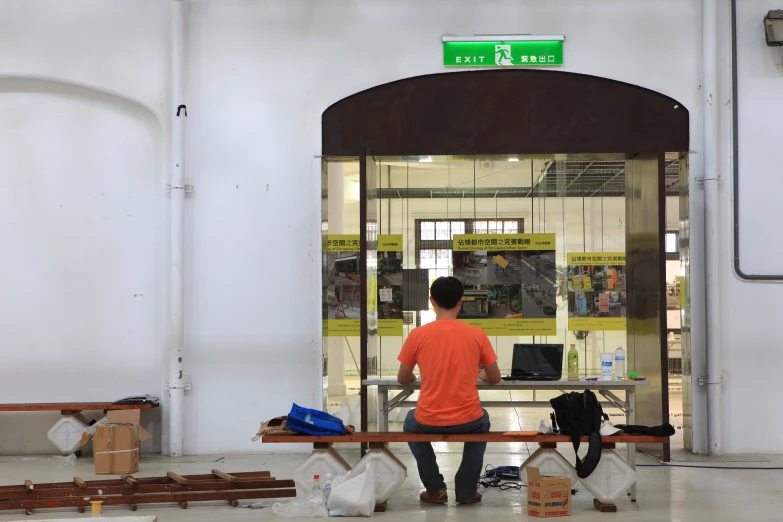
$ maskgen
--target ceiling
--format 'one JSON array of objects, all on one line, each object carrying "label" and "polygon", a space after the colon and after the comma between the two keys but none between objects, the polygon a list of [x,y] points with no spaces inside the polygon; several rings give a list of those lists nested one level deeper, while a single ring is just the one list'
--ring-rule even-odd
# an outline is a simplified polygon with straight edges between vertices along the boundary
[{"label": "ceiling", "polygon": [[[503,198],[534,197],[616,197],[625,195],[625,176],[626,160],[592,160],[580,159],[535,160],[539,172],[535,177],[532,192],[528,178],[531,169],[529,160],[510,163],[506,161],[486,161],[450,163],[436,162],[382,162],[383,166],[408,169],[421,175],[423,170],[431,171],[448,169],[453,176],[470,173],[480,180],[482,187],[475,188],[469,184],[462,183],[446,186],[442,183],[432,182],[433,187],[421,186],[415,188],[395,187],[381,189],[380,198],[443,198],[466,197],[499,197]],[[670,158],[665,161],[665,177],[666,195],[679,196],[679,160]],[[505,174],[502,178],[507,179],[511,168],[527,181],[516,187],[509,187],[504,183],[493,183],[493,177]],[[358,162],[345,163],[346,180],[359,182]]]}]

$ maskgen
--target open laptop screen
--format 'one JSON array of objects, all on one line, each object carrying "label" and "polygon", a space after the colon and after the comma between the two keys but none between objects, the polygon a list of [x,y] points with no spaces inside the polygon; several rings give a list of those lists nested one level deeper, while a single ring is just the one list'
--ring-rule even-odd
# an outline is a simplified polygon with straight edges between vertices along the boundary
[{"label": "open laptop screen", "polygon": [[561,344],[515,344],[513,348],[512,373],[512,377],[522,377],[526,376],[547,377],[551,379],[560,379],[562,375],[563,351],[565,347]]}]

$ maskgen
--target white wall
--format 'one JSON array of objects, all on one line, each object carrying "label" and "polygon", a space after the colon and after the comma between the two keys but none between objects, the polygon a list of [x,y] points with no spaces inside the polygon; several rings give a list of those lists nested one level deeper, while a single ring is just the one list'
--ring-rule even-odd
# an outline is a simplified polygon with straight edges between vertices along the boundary
[{"label": "white wall", "polygon": [[[693,142],[699,144],[699,0],[566,0],[428,1],[409,0],[309,2],[302,1],[191,0],[189,19],[187,181],[194,186],[186,207],[186,372],[194,382],[186,400],[186,453],[281,451],[248,442],[261,420],[286,412],[293,401],[306,405],[320,404],[319,167],[321,113],[332,103],[357,91],[400,78],[443,71],[440,38],[441,33],[551,33],[567,35],[565,69],[638,84],[674,97],[691,111]],[[139,391],[163,394],[161,356],[165,351],[166,229],[165,156],[156,164],[154,148],[167,143],[167,81],[168,3],[164,0],[75,0],[65,4],[56,0],[6,0],[0,7],[0,73],[53,76],[114,91],[152,108],[162,130],[156,137],[148,127],[104,101],[56,101],[72,124],[54,135],[46,121],[50,105],[34,105],[20,117],[36,126],[15,136],[14,147],[43,155],[42,137],[59,157],[36,167],[16,153],[4,167],[4,234],[17,252],[8,266],[20,275],[6,280],[10,296],[1,306],[17,315],[0,332],[0,342],[33,393],[16,391],[18,400],[66,399],[66,392],[97,400]],[[115,195],[136,195],[143,201],[122,211],[145,219],[96,220],[119,214],[120,207],[103,208],[98,199],[101,187]],[[101,359],[122,367],[122,377],[89,384],[99,352]],[[19,311],[32,274],[51,276],[39,287],[33,310]],[[8,206],[33,187],[50,193],[28,210]],[[30,272],[27,261],[37,249],[55,254],[56,261]],[[90,121],[117,145],[94,144],[88,149]],[[1,92],[3,114],[28,97]],[[62,199],[66,207],[83,209],[60,224],[57,212]],[[67,314],[51,327],[34,310]],[[48,223],[67,228],[67,233],[40,237]],[[73,181],[68,193],[52,193],[64,177]],[[68,342],[56,350],[38,330]],[[85,263],[96,268],[71,274],[64,269]],[[84,245],[69,251],[79,232],[86,236]],[[4,137],[14,130],[13,123],[0,123]],[[120,259],[113,266],[104,262],[113,254]],[[66,293],[80,292],[75,304]],[[78,228],[78,219],[95,221]],[[42,359],[51,369],[40,373]]]},{"label": "white wall", "polygon": [[[725,453],[748,452],[781,453],[783,421],[768,412],[777,410],[776,393],[771,393],[770,383],[778,382],[783,362],[778,326],[783,302],[783,288],[777,284],[761,284],[742,281],[733,273],[731,159],[731,97],[728,59],[722,61],[723,69],[720,97],[722,136],[721,140],[722,160],[720,174],[724,181],[720,185],[723,222],[720,227],[721,269],[721,336],[723,343],[724,388],[723,443]],[[740,243],[741,268],[747,274],[783,273],[783,248],[776,222],[783,182],[777,153],[780,148],[779,124],[783,115],[780,98],[783,87],[783,51],[779,48],[767,48],[764,42],[762,18],[770,10],[780,8],[780,4],[770,0],[742,0],[738,2],[739,96],[740,125],[739,129]],[[739,425],[738,420],[763,419],[760,429],[748,430]],[[721,57],[729,57],[729,42],[727,38],[722,41]],[[729,22],[723,16],[724,28]]]},{"label": "white wall", "polygon": [[[40,2],[35,5],[10,1],[0,5],[0,203],[1,272],[0,337],[3,364],[0,370],[1,402],[112,401],[131,394],[161,394],[161,351],[163,332],[165,206],[162,197],[165,134],[157,112],[163,105],[166,79],[163,73],[165,24],[155,20],[160,14],[159,1],[116,2],[110,10],[97,11],[95,2]],[[45,435],[60,413],[45,414],[4,414],[0,429],[0,453],[39,453],[53,450]],[[159,436],[160,412],[144,415],[144,422]],[[157,439],[145,445],[149,451],[160,448]]]}]

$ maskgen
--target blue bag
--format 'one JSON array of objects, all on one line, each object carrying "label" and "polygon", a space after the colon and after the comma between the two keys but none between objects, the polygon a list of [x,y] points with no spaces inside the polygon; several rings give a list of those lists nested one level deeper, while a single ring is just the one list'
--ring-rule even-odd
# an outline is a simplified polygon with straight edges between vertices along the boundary
[{"label": "blue bag", "polygon": [[319,436],[334,436],[345,435],[347,432],[343,423],[340,419],[321,411],[304,408],[297,405],[293,404],[291,411],[288,415],[287,420],[287,427],[298,433]]}]

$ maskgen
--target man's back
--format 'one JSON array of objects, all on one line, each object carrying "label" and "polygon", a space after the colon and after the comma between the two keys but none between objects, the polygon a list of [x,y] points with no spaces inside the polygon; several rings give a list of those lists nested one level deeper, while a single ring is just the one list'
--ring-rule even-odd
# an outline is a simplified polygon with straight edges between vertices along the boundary
[{"label": "man's back", "polygon": [[416,420],[422,424],[432,426],[453,426],[469,423],[483,416],[476,385],[479,366],[488,366],[496,362],[497,358],[485,333],[480,329],[455,320],[436,320],[430,324],[414,329],[407,339],[398,359],[402,363],[411,367],[419,365],[421,377],[421,392],[415,412]]}]

